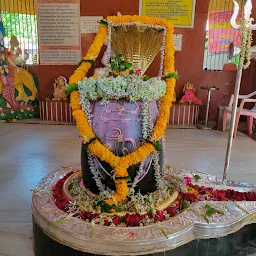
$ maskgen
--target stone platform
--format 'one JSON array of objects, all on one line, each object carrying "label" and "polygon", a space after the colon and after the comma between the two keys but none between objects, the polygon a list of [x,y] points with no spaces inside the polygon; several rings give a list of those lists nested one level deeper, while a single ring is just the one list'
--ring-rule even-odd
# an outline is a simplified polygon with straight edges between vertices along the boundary
[{"label": "stone platform", "polygon": [[[256,202],[254,201],[228,202],[223,201],[219,202],[207,201],[208,204],[223,211],[224,215],[213,215],[208,224],[201,214],[205,201],[192,203],[190,207],[185,211],[163,222],[141,227],[118,227],[95,225],[92,227],[91,223],[82,220],[74,217],[70,217],[64,222],[56,224],[60,219],[69,215],[56,207],[50,189],[54,186],[57,181],[71,170],[68,168],[63,168],[46,176],[35,189],[39,191],[33,194],[32,209],[34,221],[34,245],[36,256],[43,256],[59,255],[63,256],[110,255],[194,255],[202,256],[205,255],[219,255],[223,256],[236,255],[249,255],[256,252],[255,247],[251,246],[252,250],[246,252],[246,244],[255,241],[256,233]],[[182,178],[186,176],[200,175],[200,180],[199,184],[217,189],[233,189],[241,192],[252,191],[256,189],[256,187],[248,184],[222,180],[210,175],[178,169],[173,169],[174,173]]]}]

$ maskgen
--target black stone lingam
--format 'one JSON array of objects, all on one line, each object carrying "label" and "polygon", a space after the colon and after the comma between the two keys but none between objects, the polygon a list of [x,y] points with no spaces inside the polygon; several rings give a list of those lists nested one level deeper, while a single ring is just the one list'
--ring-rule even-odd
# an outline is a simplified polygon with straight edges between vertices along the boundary
[{"label": "black stone lingam", "polygon": [[[81,161],[83,180],[84,186],[88,189],[95,194],[98,194],[99,192],[98,188],[92,174],[90,170],[90,166],[88,162],[88,154],[86,145],[82,144],[81,157]],[[155,171],[153,163],[152,163],[149,170],[143,179],[139,182],[135,188],[135,192],[139,191],[143,194],[154,192],[156,189]],[[140,164],[136,164],[128,168],[128,172],[130,176],[132,181],[131,182],[133,181],[139,169]],[[113,178],[107,177],[104,179],[102,179],[102,183],[106,185],[108,187],[113,190],[115,190],[115,186]],[[105,162],[99,160],[100,163],[105,170],[109,173],[111,173],[113,168],[108,164]],[[161,153],[160,152],[159,159],[159,164],[162,165],[163,154]]]}]

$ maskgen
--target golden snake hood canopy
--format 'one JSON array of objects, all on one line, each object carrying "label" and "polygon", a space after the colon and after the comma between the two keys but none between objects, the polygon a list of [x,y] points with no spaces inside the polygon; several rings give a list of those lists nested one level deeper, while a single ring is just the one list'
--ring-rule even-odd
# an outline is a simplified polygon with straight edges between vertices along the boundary
[{"label": "golden snake hood canopy", "polygon": [[124,59],[132,64],[135,70],[141,70],[143,75],[147,69],[153,61],[156,56],[163,46],[164,44],[164,36],[166,32],[164,27],[160,26],[150,26],[146,24],[136,23],[137,22],[129,23],[124,23],[118,24],[110,22],[109,27],[111,30],[111,49],[117,54],[122,53]]}]

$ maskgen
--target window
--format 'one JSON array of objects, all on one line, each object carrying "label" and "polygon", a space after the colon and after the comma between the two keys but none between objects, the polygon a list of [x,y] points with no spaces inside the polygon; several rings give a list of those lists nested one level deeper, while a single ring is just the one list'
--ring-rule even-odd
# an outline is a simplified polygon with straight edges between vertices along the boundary
[{"label": "window", "polygon": [[6,48],[11,49],[11,40],[14,35],[19,41],[19,53],[23,58],[27,59],[26,64],[38,64],[38,41],[37,20],[35,2],[35,0],[2,0],[2,7],[1,5],[2,13],[2,17],[3,25],[5,29],[5,36],[4,40]]}]

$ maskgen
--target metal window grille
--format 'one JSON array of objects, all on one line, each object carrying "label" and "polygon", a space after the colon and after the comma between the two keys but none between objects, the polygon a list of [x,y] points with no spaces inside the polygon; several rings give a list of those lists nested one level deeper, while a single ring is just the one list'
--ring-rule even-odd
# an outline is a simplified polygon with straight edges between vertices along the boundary
[{"label": "metal window grille", "polygon": [[[228,60],[228,56],[227,51],[222,53],[218,52],[210,52],[209,49],[209,15],[214,12],[231,11],[232,11],[234,7],[233,0],[210,0],[208,14],[208,18],[206,26],[206,38],[205,43],[204,56],[203,69],[206,70],[210,70],[219,71],[223,69],[224,64],[228,64],[226,63],[231,62],[237,65],[239,57],[236,57],[231,60]],[[234,35],[235,37],[235,32],[236,31],[231,28],[230,28],[229,35]],[[245,0],[237,0],[240,6],[244,5]],[[220,26],[219,31],[219,33],[225,33],[224,28]],[[232,39],[228,38],[229,37],[225,38],[223,35],[223,40],[231,40],[232,43]]]},{"label": "metal window grille", "polygon": [[36,4],[35,0],[0,0],[1,4],[1,10],[3,25],[5,29],[5,36],[4,40],[6,48],[10,49],[10,40],[13,35],[16,36],[19,42],[19,46],[23,54],[28,54],[27,64],[38,64],[38,34],[37,25]]}]

